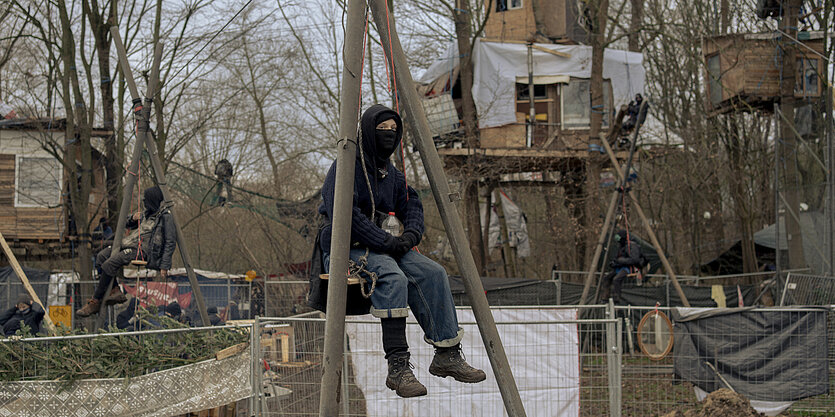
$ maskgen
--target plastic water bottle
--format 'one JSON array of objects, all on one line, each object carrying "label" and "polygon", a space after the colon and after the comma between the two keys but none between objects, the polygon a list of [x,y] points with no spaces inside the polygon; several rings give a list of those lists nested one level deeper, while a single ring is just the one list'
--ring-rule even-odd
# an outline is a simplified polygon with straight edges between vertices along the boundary
[{"label": "plastic water bottle", "polygon": [[396,216],[394,212],[389,212],[387,218],[383,221],[382,225],[382,229],[390,234],[395,237],[398,237],[402,235],[404,231],[403,225]]}]

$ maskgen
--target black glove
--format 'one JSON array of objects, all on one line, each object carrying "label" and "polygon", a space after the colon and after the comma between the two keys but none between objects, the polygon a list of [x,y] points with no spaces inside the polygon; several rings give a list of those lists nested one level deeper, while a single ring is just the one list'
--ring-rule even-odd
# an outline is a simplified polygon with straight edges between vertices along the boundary
[{"label": "black glove", "polygon": [[421,240],[421,236],[417,232],[413,230],[406,230],[400,238],[409,244],[409,248],[415,247],[419,244]]},{"label": "black glove", "polygon": [[412,248],[418,244],[420,239],[417,233],[411,230],[407,230],[404,234],[396,238],[397,242],[395,252],[393,255],[396,257],[401,257],[408,253]]},{"label": "black glove", "polygon": [[387,254],[394,256],[398,256],[399,250],[399,243],[400,245],[399,239],[387,233],[386,232],[386,237],[382,247],[382,251]]}]

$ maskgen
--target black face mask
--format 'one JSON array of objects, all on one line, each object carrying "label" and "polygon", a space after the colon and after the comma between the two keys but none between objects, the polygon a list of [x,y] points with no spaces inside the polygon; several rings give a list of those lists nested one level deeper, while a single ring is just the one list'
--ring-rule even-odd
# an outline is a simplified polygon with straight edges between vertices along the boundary
[{"label": "black face mask", "polygon": [[376,129],[375,136],[375,141],[377,156],[383,159],[388,159],[394,151],[397,145],[397,132],[393,130]]}]

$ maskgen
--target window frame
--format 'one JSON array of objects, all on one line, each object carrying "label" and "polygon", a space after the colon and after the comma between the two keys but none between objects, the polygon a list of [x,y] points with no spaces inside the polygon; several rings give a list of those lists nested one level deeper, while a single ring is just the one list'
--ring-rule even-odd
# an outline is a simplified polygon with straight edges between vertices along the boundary
[{"label": "window frame", "polygon": [[[587,78],[571,77],[568,83],[564,83],[560,84],[559,95],[560,103],[559,116],[560,130],[589,130],[591,123],[591,98],[589,93],[588,104],[588,118],[582,124],[575,122],[571,125],[566,124],[566,107],[565,100],[568,95],[564,91],[567,86],[576,81],[584,82],[588,84],[588,90],[590,94],[591,80]],[[603,79],[603,90],[604,110],[602,124],[601,128],[608,128],[610,125],[611,111],[613,107],[613,93],[611,79]]]},{"label": "window frame", "polygon": [[[800,56],[796,58],[796,77],[797,77],[794,90],[794,94],[797,98],[820,97],[821,95],[822,85],[820,61],[817,57],[807,56]],[[816,81],[815,92],[810,94],[807,90],[806,74],[810,71],[814,71]],[[813,67],[812,65],[813,60],[815,65]]]},{"label": "window frame", "polygon": [[[15,155],[15,172],[14,195],[14,207],[19,208],[52,208],[60,206],[63,189],[63,181],[64,169],[60,162],[51,156],[41,155]],[[49,202],[45,203],[31,202],[21,202],[21,165],[25,163],[25,159],[34,159],[47,160],[55,163],[57,178],[57,198],[54,206],[50,206]],[[33,200],[31,197],[27,199]]]},{"label": "window frame", "polygon": [[[721,59],[721,55],[717,52],[710,55],[706,56],[705,60],[706,70],[708,78],[707,82],[708,84],[708,98],[713,106],[720,104],[723,100],[722,74]],[[716,75],[711,69],[711,61],[715,59],[717,64]],[[714,100],[714,94],[718,94],[718,101]]]},{"label": "window frame", "polygon": [[[524,8],[524,0],[496,0],[496,8],[495,12],[498,13],[505,12],[511,10],[518,10]],[[513,2],[517,2],[515,6],[514,6]]]}]

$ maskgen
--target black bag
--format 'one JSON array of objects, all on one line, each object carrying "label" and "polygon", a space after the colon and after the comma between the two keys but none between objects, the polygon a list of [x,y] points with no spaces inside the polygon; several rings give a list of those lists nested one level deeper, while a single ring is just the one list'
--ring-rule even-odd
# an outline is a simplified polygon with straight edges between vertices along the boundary
[{"label": "black bag", "polygon": [[[315,309],[326,313],[328,281],[320,279],[320,274],[326,274],[323,261],[323,254],[320,244],[320,236],[323,225],[316,235],[311,258],[311,266],[309,274],[309,279],[310,285],[307,300],[308,306]],[[370,313],[371,301],[362,295],[360,285],[349,285],[347,290],[346,315],[363,315]]]}]

